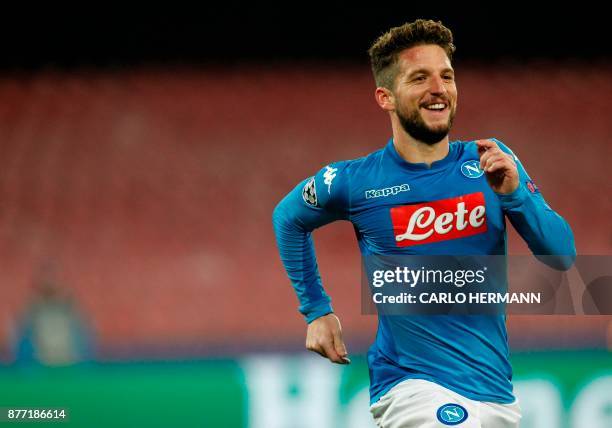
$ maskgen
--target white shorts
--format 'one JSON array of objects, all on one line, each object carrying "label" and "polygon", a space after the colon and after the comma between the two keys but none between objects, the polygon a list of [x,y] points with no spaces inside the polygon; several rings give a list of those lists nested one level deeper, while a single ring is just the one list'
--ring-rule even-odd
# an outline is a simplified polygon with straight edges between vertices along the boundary
[{"label": "white shorts", "polygon": [[508,404],[491,403],[472,400],[430,381],[415,379],[409,379],[396,385],[369,408],[374,418],[376,425],[380,428],[422,428],[456,426],[462,428],[518,428],[521,413],[518,401]]}]

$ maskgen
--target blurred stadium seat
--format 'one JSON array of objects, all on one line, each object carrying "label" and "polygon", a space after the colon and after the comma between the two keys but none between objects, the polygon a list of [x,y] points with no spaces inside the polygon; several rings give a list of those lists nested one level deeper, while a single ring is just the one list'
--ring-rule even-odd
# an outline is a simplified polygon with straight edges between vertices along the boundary
[{"label": "blurred stadium seat", "polygon": [[[2,360],[11,362],[15,326],[32,290],[33,275],[45,262],[55,265],[61,281],[76,298],[94,328],[99,359],[232,355],[255,350],[302,350],[305,324],[296,311],[297,301],[279,262],[269,219],[273,208],[290,187],[331,161],[359,157],[383,145],[389,135],[387,119],[373,102],[371,77],[364,68],[311,66],[264,69],[254,67],[231,70],[198,70],[55,73],[0,78],[0,256],[4,298],[0,300]],[[608,105],[612,96],[611,67],[524,65],[503,67],[468,66],[458,72],[460,104],[452,138],[471,139],[495,136],[508,144],[521,159],[551,205],[573,225],[579,254],[612,254],[612,190],[610,181],[601,182],[612,154]],[[374,334],[376,317],[360,315],[359,256],[349,223],[317,230],[315,237],[322,275],[344,327],[351,351],[363,352]],[[509,335],[514,348],[605,348],[611,317],[510,317]],[[525,245],[511,232],[510,253],[527,253]]]}]

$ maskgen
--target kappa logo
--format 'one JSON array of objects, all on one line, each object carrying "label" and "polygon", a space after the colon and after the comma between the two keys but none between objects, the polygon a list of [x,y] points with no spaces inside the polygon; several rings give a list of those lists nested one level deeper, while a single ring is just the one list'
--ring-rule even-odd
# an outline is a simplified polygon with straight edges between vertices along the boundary
[{"label": "kappa logo", "polygon": [[437,417],[439,421],[445,425],[453,426],[461,423],[465,421],[468,417],[468,413],[466,409],[462,406],[458,404],[452,403],[448,403],[438,408],[437,413]]},{"label": "kappa logo", "polygon": [[457,197],[418,204],[414,204],[391,208],[390,212],[397,247],[403,247],[462,238],[487,232],[485,200],[482,191]]},{"label": "kappa logo", "polygon": [[376,198],[381,197],[385,197],[398,194],[398,193],[403,192],[410,191],[410,188],[408,184],[402,184],[386,188],[375,190],[377,189],[367,190],[365,191],[365,195],[366,199]]},{"label": "kappa logo", "polygon": [[338,169],[330,166],[326,166],[326,170],[323,175],[324,179],[324,183],[328,186],[328,193],[330,193],[331,185],[333,180],[336,176],[336,171],[337,173]]}]

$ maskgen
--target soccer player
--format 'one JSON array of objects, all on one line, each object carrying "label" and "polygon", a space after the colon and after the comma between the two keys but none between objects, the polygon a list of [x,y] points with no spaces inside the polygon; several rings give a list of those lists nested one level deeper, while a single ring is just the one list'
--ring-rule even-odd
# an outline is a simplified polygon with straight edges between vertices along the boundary
[{"label": "soccer player", "polygon": [[[455,49],[451,31],[439,22],[420,19],[389,30],[368,49],[376,85],[375,100],[391,119],[392,137],[385,147],[363,158],[332,163],[302,182],[281,201],[274,211],[273,220],[280,255],[300,302],[299,309],[308,322],[306,347],[336,363],[346,364],[350,362],[342,337],[340,322],[333,311],[320,279],[311,238],[314,229],[336,220],[348,220],[353,224],[362,255],[506,255],[505,217],[509,220],[535,255],[560,255],[555,260],[556,267],[569,268],[575,256],[573,233],[566,221],[548,206],[516,156],[500,140],[448,141],[457,106],[457,89],[451,59]],[[380,312],[377,336],[368,353],[370,380],[371,411],[377,425],[386,428],[446,426],[505,428],[518,426],[520,409],[512,391],[512,378],[504,315],[386,316]],[[437,219],[413,218],[415,211],[409,207],[416,205],[432,207]],[[466,221],[469,210],[477,210],[476,221]],[[395,187],[393,192],[377,191]]]}]

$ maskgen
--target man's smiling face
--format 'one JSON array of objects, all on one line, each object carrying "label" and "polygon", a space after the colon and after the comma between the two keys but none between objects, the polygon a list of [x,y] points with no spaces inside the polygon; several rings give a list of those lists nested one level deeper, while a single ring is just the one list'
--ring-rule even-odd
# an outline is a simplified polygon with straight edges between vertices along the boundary
[{"label": "man's smiling face", "polygon": [[399,73],[396,77],[393,93],[395,98],[395,113],[406,132],[414,138],[428,144],[436,144],[449,134],[455,114],[457,102],[457,92],[453,70],[446,52],[439,45],[427,44],[412,47],[404,50],[398,56]]}]

